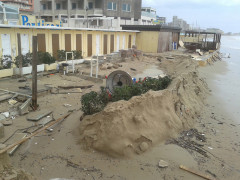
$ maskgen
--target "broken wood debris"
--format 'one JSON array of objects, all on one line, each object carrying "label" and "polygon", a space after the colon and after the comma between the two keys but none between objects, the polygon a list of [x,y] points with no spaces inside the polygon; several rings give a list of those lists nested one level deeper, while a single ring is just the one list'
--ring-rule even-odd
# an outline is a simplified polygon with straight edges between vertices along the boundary
[{"label": "broken wood debris", "polygon": [[186,171],[196,175],[205,179],[210,180],[215,180],[215,179],[209,176],[196,171],[188,168],[182,165],[180,165],[180,169],[182,169]]},{"label": "broken wood debris", "polygon": [[84,89],[91,88],[95,85],[89,85],[85,86],[58,86],[58,88],[67,89],[79,88]]},{"label": "broken wood debris", "polygon": [[71,113],[67,113],[67,114],[57,119],[57,120],[42,128],[29,136],[26,137],[16,142],[11,145],[10,145],[5,148],[1,150],[0,149],[0,154],[1,154],[16,146],[17,145],[19,145],[23,143],[32,137],[33,137],[42,132],[48,128],[61,121],[67,118]]},{"label": "broken wood debris", "polygon": [[188,150],[192,150],[197,152],[202,155],[206,157],[209,157],[206,150],[202,148],[205,145],[201,144],[200,144],[192,140],[195,136],[195,139],[201,142],[206,142],[206,137],[201,133],[199,133],[197,129],[191,129],[187,131],[183,131],[177,139],[173,139],[168,141],[167,144],[175,144],[179,146]]}]

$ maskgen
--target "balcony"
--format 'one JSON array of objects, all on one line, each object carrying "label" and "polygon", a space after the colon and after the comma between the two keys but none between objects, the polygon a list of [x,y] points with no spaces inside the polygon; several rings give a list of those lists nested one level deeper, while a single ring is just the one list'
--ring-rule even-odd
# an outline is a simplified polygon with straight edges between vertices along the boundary
[{"label": "balcony", "polygon": [[41,16],[51,16],[52,14],[52,10],[41,10],[40,12]]},{"label": "balcony", "polygon": [[85,10],[83,9],[77,9],[75,10],[71,10],[71,15],[75,15],[76,14],[84,16],[85,14]]},{"label": "balcony", "polygon": [[151,13],[143,11],[141,13],[142,17],[143,16],[151,18],[156,19],[157,15],[156,17],[156,14]]},{"label": "balcony", "polygon": [[103,16],[103,10],[98,8],[93,8],[95,9],[91,9],[87,11],[88,16]]},{"label": "balcony", "polygon": [[55,10],[55,15],[60,14],[68,15],[66,14],[68,14],[68,10],[61,9],[59,10]]}]

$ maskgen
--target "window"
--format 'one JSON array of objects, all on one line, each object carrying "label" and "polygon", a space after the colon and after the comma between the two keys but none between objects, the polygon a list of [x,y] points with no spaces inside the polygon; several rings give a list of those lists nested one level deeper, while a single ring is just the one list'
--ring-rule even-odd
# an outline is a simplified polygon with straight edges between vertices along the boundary
[{"label": "window", "polygon": [[93,9],[93,2],[89,2],[88,4],[88,8],[91,9]]},{"label": "window", "polygon": [[61,6],[60,3],[56,3],[56,10],[60,10]]},{"label": "window", "polygon": [[108,2],[108,6],[107,9],[110,10],[115,10],[116,11],[117,10],[117,6],[116,3],[112,2]]},{"label": "window", "polygon": [[72,3],[72,9],[75,10],[76,8],[76,3]]},{"label": "window", "polygon": [[42,4],[43,11],[44,10],[46,10],[46,4]]},{"label": "window", "polygon": [[131,10],[131,5],[129,4],[123,4],[122,7],[122,11],[130,12]]}]

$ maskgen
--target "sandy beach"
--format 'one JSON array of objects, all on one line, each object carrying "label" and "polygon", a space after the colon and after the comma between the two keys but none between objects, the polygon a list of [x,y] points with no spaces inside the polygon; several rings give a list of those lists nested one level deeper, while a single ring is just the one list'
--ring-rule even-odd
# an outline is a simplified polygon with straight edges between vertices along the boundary
[{"label": "sandy beach", "polygon": [[[178,168],[182,165],[199,172],[213,179],[232,180],[240,180],[240,143],[239,139],[240,133],[240,123],[236,115],[239,110],[232,114],[230,110],[234,106],[226,108],[225,99],[221,98],[223,94],[219,89],[219,84],[223,86],[226,81],[221,77],[230,72],[227,58],[216,62],[212,65],[204,67],[199,67],[197,62],[181,51],[165,53],[145,56],[140,60],[136,59],[119,63],[123,66],[118,68],[128,72],[132,77],[143,74],[153,68],[173,77],[173,81],[167,90],[159,93],[151,92],[141,96],[140,100],[150,106],[154,107],[152,111],[137,104],[139,98],[133,98],[128,102],[118,102],[113,105],[108,105],[103,112],[95,116],[86,117],[81,121],[80,99],[82,94],[96,90],[106,82],[94,84],[94,87],[86,90],[81,94],[73,93],[57,95],[46,94],[39,98],[40,110],[52,110],[55,118],[72,111],[71,115],[51,132],[45,132],[22,144],[10,159],[13,166],[18,169],[23,169],[37,179],[43,180],[56,178],[73,179],[141,179],[186,180],[197,180],[202,178]],[[117,114],[116,110],[120,105],[142,116],[150,127],[155,123],[155,119],[171,119],[166,126],[165,121],[155,131],[154,127],[148,131],[140,126],[138,130],[134,130],[134,126],[126,116],[132,114],[126,110],[125,114],[119,110]],[[46,76],[39,78],[40,85],[49,84],[54,87],[61,85],[88,85],[92,82],[75,77],[67,76]],[[5,128],[5,136],[2,143],[16,130],[30,126],[33,124],[25,119],[28,115],[18,117],[13,121],[13,125]],[[105,127],[104,120],[108,118],[109,122],[116,117],[110,116],[110,110],[116,113],[119,118],[118,122],[124,122],[129,127],[128,131],[120,131],[122,135],[111,133],[118,130],[118,124],[113,124],[112,128]],[[134,137],[138,135],[147,137],[150,142],[146,151],[142,152],[136,150]],[[12,90],[20,85],[15,78],[0,82],[0,88],[8,87],[13,83]],[[183,148],[175,142],[190,142],[186,140],[196,143],[200,153],[188,147]],[[121,153],[125,146],[121,145],[122,141],[133,144],[128,157]],[[97,126],[88,126],[90,122],[98,122],[107,133],[103,134],[99,131]],[[168,167],[164,168],[159,167],[159,160],[167,161]],[[97,135],[95,141],[87,141],[85,137],[91,137],[92,133]],[[176,106],[178,101],[185,105],[179,113]],[[163,108],[158,110],[158,101],[153,101],[159,98],[163,103]],[[115,69],[99,71],[104,76]],[[0,105],[2,112],[8,108],[6,103]],[[206,138],[204,141],[197,139],[197,137]],[[85,130],[91,130],[90,135],[85,132]],[[187,134],[194,132],[192,138]],[[232,98],[230,103],[237,103]],[[164,108],[168,109],[168,113],[165,114]],[[84,148],[88,142],[92,144]],[[119,156],[111,156],[117,152]],[[138,71],[133,71],[129,69],[134,68]],[[70,103],[70,107],[63,106]],[[184,130],[189,133],[183,135]],[[173,59],[167,59],[170,55]],[[162,57],[159,63],[158,57]],[[110,134],[111,139],[107,138]]]}]

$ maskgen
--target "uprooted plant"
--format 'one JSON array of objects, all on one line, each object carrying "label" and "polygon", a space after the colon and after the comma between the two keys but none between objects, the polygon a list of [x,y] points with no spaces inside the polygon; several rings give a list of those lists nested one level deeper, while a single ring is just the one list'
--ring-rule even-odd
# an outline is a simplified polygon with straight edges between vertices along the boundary
[{"label": "uprooted plant", "polygon": [[110,102],[115,102],[121,100],[128,100],[132,98],[134,96],[138,96],[145,93],[150,90],[157,91],[161,90],[166,89],[171,82],[171,78],[168,77],[168,76],[164,76],[166,77],[155,79],[157,78],[145,78],[144,80],[136,82],[130,86],[126,86],[118,87],[114,88],[114,92],[111,94],[109,94],[107,89],[103,87],[101,87],[101,91],[100,92],[96,92],[92,91],[82,96],[81,101],[82,107],[82,111],[83,111],[85,115],[89,115],[102,111],[106,105]]}]

